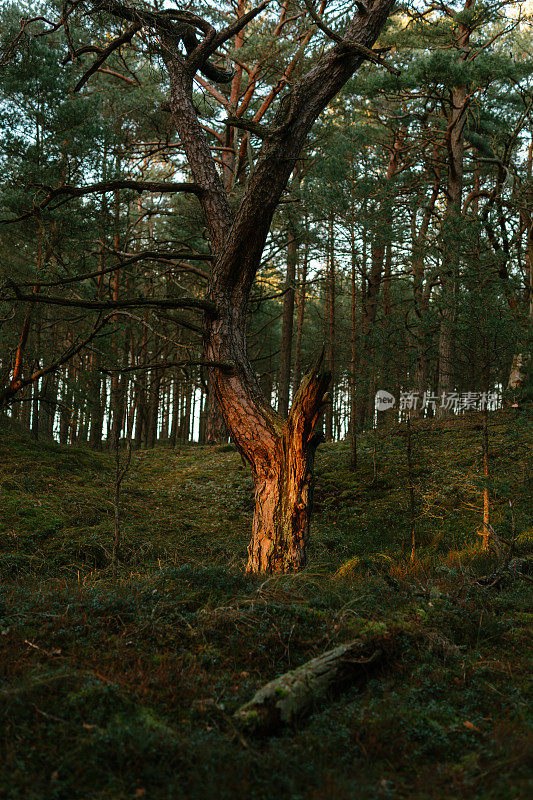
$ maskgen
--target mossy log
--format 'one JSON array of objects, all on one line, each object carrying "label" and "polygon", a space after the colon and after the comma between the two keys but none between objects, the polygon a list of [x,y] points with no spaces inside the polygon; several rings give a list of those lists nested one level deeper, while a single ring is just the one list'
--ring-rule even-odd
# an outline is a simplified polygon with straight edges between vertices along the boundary
[{"label": "mossy log", "polygon": [[251,734],[264,734],[271,733],[284,726],[292,723],[311,711],[328,697],[365,678],[383,657],[383,651],[373,643],[359,641],[355,641],[337,647],[328,651],[270,682],[257,691],[253,698],[235,713],[234,718],[238,725]]},{"label": "mossy log", "polygon": [[532,581],[531,575],[533,572],[533,557],[527,556],[523,558],[514,558],[502,565],[499,569],[494,572],[479,578],[475,581],[476,584],[485,588],[490,588],[499,587],[502,581],[522,578],[529,582]]}]

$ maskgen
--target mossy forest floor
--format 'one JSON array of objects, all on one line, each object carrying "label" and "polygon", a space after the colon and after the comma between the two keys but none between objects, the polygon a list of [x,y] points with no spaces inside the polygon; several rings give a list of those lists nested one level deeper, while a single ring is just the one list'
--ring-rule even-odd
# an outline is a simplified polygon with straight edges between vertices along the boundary
[{"label": "mossy forest floor", "polygon": [[[317,455],[316,507],[307,569],[299,575],[249,578],[243,572],[253,502],[249,471],[231,446],[135,451],[122,493],[123,559],[115,578],[110,567],[113,532],[113,454],[33,441],[0,419],[0,450],[0,797],[24,800],[232,798],[262,800],[410,798],[525,798],[533,796],[530,673],[531,578],[507,578],[494,588],[477,586],[476,579],[498,568],[513,539],[516,556],[533,552],[527,430],[523,414],[512,411],[490,415],[492,525],[500,540],[500,553],[481,554],[478,534],[482,514],[481,421],[476,415],[448,423],[412,422],[417,551],[415,564],[409,562],[409,507],[405,426],[399,426],[360,437],[358,471],[349,472],[346,444],[323,445]],[[323,705],[295,727],[268,739],[254,740],[235,730],[231,713],[267,681],[338,644],[358,637],[379,638],[387,654],[384,663],[366,682]]]}]

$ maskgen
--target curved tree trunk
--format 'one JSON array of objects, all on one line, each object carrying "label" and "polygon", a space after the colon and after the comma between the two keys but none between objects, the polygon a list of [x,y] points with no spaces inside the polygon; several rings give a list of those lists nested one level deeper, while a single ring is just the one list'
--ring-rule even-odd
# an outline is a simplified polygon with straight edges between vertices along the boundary
[{"label": "curved tree trunk", "polygon": [[[382,59],[382,49],[372,50],[396,0],[373,0],[372,4],[354,3],[342,35],[328,28],[318,13],[308,4],[307,9],[312,21],[302,42],[308,42],[317,29],[333,41],[298,80],[292,75],[301,60],[301,47],[255,115],[255,121],[233,120],[230,125],[253,131],[263,139],[255,161],[250,147],[250,175],[239,203],[228,195],[228,165],[225,161],[221,177],[192,90],[197,72],[215,83],[231,83],[235,74],[214,64],[224,45],[239,36],[244,27],[266,9],[269,0],[265,0],[244,14],[244,4],[238,4],[237,20],[218,31],[200,16],[187,10],[172,10],[113,0],[92,0],[87,12],[103,12],[132,25],[102,53],[104,58],[145,27],[153,33],[169,73],[171,114],[194,182],[165,187],[169,191],[186,191],[196,196],[204,213],[213,264],[207,292],[204,346],[216,398],[229,431],[241,454],[250,462],[256,489],[256,510],[248,569],[252,571],[298,569],[305,561],[305,544],[308,532],[312,490],[312,463],[318,439],[314,433],[315,424],[326,401],[330,375],[319,371],[321,360],[303,381],[286,420],[276,413],[262,393],[246,353],[246,322],[248,298],[261,261],[273,217],[308,136],[321,113],[366,59],[398,73]],[[118,405],[119,382],[112,378],[113,425],[118,437],[122,426],[123,404]],[[140,381],[136,441],[150,438],[143,420],[145,384]],[[256,125],[278,94],[284,92],[268,126]],[[119,248],[120,196],[115,182],[116,252]],[[240,180],[242,148],[250,137],[243,135],[234,174]],[[239,77],[235,78],[231,101],[221,103],[232,108],[239,95]],[[246,93],[235,113],[242,115],[254,92]],[[117,304],[119,291],[117,266],[112,302]],[[151,414],[151,439],[155,437],[157,419]],[[157,397],[160,376],[156,375],[152,397]],[[94,64],[78,84],[79,89],[94,70]],[[189,424],[190,392],[186,404],[186,423]],[[179,305],[179,298],[167,298],[164,302]],[[277,30],[284,24],[286,4]]]},{"label": "curved tree trunk", "polygon": [[248,550],[247,572],[294,572],[305,566],[312,504],[314,454],[323,436],[315,432],[315,425],[328,399],[327,390],[331,378],[330,373],[321,371],[322,354],[313,368],[304,378],[285,421],[263,399],[256,378],[249,365],[244,345],[243,315],[235,318],[233,305],[226,320],[209,321],[205,347],[206,355],[210,360],[231,362],[232,366],[226,370],[212,370],[212,385],[225,422],[240,453],[251,465],[255,491],[255,504],[251,540]]},{"label": "curved tree trunk", "polygon": [[[322,357],[303,381],[286,420],[273,410],[261,390],[246,351],[246,322],[248,301],[275,211],[306,140],[318,116],[359,67],[367,50],[373,46],[394,4],[394,0],[376,0],[369,8],[358,5],[341,40],[334,34],[335,43],[300,80],[294,82],[283,97],[264,139],[238,209],[232,209],[193,101],[193,82],[196,71],[220,74],[207,60],[227,38],[235,36],[243,24],[262,10],[262,4],[243,16],[220,40],[213,30],[184,58],[178,29],[165,16],[137,11],[134,19],[147,20],[158,32],[170,80],[170,108],[205,217],[214,260],[207,295],[215,310],[206,313],[204,329],[204,353],[206,360],[226,365],[208,368],[213,392],[232,438],[243,457],[250,463],[257,496],[248,565],[249,572],[297,570],[304,564],[311,506],[313,456],[319,439],[313,434],[316,422],[328,398],[326,392],[331,375],[320,372]],[[131,20],[131,11],[121,5],[119,14]],[[106,5],[118,13],[112,0],[106,0]]]}]

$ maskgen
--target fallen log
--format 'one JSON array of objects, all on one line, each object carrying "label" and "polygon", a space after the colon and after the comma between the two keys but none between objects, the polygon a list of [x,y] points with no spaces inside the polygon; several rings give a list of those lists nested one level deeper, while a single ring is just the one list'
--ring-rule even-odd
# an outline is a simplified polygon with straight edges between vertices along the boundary
[{"label": "fallen log", "polygon": [[531,575],[533,571],[533,557],[527,556],[523,558],[513,558],[503,565],[496,571],[487,575],[482,576],[475,581],[475,584],[484,588],[497,588],[506,579],[516,579],[521,578],[529,582],[533,582]]},{"label": "fallen log", "polygon": [[328,697],[367,677],[369,672],[383,659],[383,650],[374,643],[359,640],[339,646],[316,657],[297,668],[282,675],[259,689],[251,700],[235,712],[234,719],[237,725],[251,734],[267,734],[292,723],[311,711]]}]

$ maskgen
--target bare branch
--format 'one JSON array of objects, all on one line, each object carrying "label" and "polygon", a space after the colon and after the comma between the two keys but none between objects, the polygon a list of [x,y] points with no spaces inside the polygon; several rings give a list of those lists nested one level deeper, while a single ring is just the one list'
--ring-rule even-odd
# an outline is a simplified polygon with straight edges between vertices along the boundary
[{"label": "bare branch", "polygon": [[192,261],[213,261],[214,257],[212,254],[190,253],[186,251],[171,251],[167,252],[161,251],[153,251],[147,250],[132,254],[111,248],[106,248],[115,255],[129,259],[128,263],[133,263],[140,260],[146,260],[162,258],[168,260],[185,258]]},{"label": "bare branch", "polygon": [[350,54],[354,54],[361,55],[364,59],[383,67],[390,73],[396,76],[401,75],[401,70],[389,64],[380,57],[379,53],[387,51],[391,48],[386,48],[376,51],[354,42],[343,41],[339,43],[338,48],[339,52],[346,52]]},{"label": "bare branch", "polygon": [[262,0],[264,1],[247,13],[238,18],[231,24],[222,30],[215,36],[210,49],[210,54],[214,53],[219,47],[238,33],[252,20],[265,9],[272,0]]},{"label": "bare branch", "polygon": [[233,116],[228,116],[225,122],[226,125],[245,130],[260,138],[264,138],[269,135],[269,130],[264,126],[251,120],[246,120]]},{"label": "bare branch", "polygon": [[[306,6],[310,15],[319,29],[323,32],[333,41],[339,45],[339,52],[354,53],[378,65],[383,67],[392,74],[397,76],[401,74],[400,70],[390,65],[380,57],[380,53],[385,52],[391,48],[385,48],[378,51],[374,51],[358,43],[353,42],[338,34],[326,25],[313,7],[312,0],[304,0]],[[361,2],[356,3],[360,14],[364,14],[368,13],[368,9]]]},{"label": "bare branch", "polygon": [[[177,255],[195,260],[195,256],[179,251],[175,254],[171,252],[167,253],[156,251],[144,251],[134,254],[122,252],[111,248],[107,248],[111,254],[118,256],[122,260],[112,266],[75,276],[66,276],[55,281],[39,283],[40,288],[50,288],[67,285],[100,277],[124,268],[140,261],[158,261],[172,265],[179,269],[194,273],[205,279],[210,277],[208,273],[195,266],[176,260]],[[18,284],[18,288],[35,285],[33,281]],[[204,260],[205,257],[197,257],[197,260]],[[205,260],[209,260],[211,256],[206,256]]]},{"label": "bare branch", "polygon": [[158,362],[150,364],[138,365],[131,365],[126,367],[110,368],[100,368],[100,371],[106,374],[112,374],[134,372],[138,371],[159,370],[191,366],[214,367],[228,372],[232,371],[233,367],[232,363],[224,362],[210,361],[203,359],[198,360],[185,360]]},{"label": "bare branch", "polygon": [[315,9],[311,0],[303,0],[309,13],[314,22],[317,26],[328,38],[337,43],[343,42],[343,38],[324,23],[322,19]]},{"label": "bare branch", "polygon": [[80,342],[74,344],[69,348],[57,359],[45,368],[40,369],[30,375],[28,378],[19,380],[0,393],[0,407],[11,400],[15,395],[28,385],[33,384],[41,378],[55,371],[83,349],[114,316],[108,313],[102,320],[98,319],[91,333],[84,339]]},{"label": "bare branch", "polygon": [[[78,187],[66,184],[53,189],[46,187],[50,193],[41,203],[35,206],[29,211],[15,218],[0,220],[0,224],[9,224],[19,222],[33,215],[42,211],[56,198],[62,195],[68,195],[72,197],[79,197],[91,194],[102,194],[123,189],[129,189],[140,192],[147,191],[165,193],[175,193],[179,192],[190,193],[200,196],[204,190],[196,183],[180,183],[153,181],[142,181],[126,179],[118,179],[116,180],[102,181],[86,186]],[[52,210],[58,207],[54,206]]]},{"label": "bare branch", "polygon": [[[96,9],[100,8],[119,18],[145,25],[157,31],[159,35],[166,34],[166,47],[171,41],[174,46],[182,40],[188,55],[187,68],[195,71],[199,69],[208,79],[220,83],[227,83],[233,78],[233,71],[222,70],[206,60],[213,51],[209,49],[216,36],[216,31],[204,18],[190,12],[167,9],[156,12],[128,6],[115,0],[97,0],[93,5]],[[204,33],[205,39],[200,43],[197,37],[195,29],[200,29]]]},{"label": "bare branch", "polygon": [[123,34],[115,39],[105,48],[87,71],[78,82],[74,88],[73,92],[78,92],[95,72],[102,66],[110,55],[124,44],[130,41],[137,32],[141,29],[142,25],[136,22],[129,26]]},{"label": "bare branch", "polygon": [[198,298],[134,298],[123,300],[106,301],[74,298],[68,299],[56,296],[43,295],[38,293],[27,295],[21,292],[18,286],[13,281],[8,281],[8,285],[14,293],[14,297],[4,297],[3,300],[14,300],[66,307],[77,307],[89,310],[99,310],[142,307],[177,309],[183,308],[204,311],[212,315],[216,315],[216,306],[211,302]]}]

